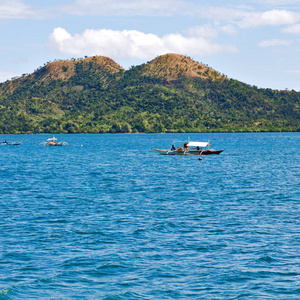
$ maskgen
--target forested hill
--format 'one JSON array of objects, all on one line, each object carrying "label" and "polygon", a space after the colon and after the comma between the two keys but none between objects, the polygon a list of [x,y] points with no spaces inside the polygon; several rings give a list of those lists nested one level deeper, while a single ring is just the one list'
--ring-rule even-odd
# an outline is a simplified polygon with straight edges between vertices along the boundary
[{"label": "forested hill", "polygon": [[174,54],[165,54],[145,64],[133,67],[126,71],[110,58],[98,56],[83,59],[51,62],[32,73],[0,84],[0,133],[68,133],[165,132],[228,132],[255,131],[300,131],[300,115],[299,111],[300,93],[293,91],[280,91],[269,89],[260,89],[226,77],[218,72],[185,56]]}]

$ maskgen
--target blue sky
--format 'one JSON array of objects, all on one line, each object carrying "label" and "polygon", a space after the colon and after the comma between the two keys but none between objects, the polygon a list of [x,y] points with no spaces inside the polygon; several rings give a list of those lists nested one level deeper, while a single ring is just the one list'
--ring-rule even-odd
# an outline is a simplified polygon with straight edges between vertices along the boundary
[{"label": "blue sky", "polygon": [[32,72],[46,63],[58,59],[80,58],[86,56],[101,55],[110,57],[126,69],[149,61],[160,55],[167,53],[176,53],[186,55],[209,66],[227,76],[258,87],[282,90],[286,89],[300,91],[300,0],[247,0],[243,1],[205,0],[35,0],[0,0],[0,81],[4,81],[13,77]]}]

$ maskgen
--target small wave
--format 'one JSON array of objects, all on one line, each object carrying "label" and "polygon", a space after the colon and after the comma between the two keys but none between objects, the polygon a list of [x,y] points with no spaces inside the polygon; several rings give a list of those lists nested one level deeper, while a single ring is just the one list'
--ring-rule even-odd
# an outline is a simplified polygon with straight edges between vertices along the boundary
[{"label": "small wave", "polygon": [[257,260],[259,261],[266,262],[270,263],[278,261],[277,260],[269,256],[262,256],[264,257],[261,257]]}]

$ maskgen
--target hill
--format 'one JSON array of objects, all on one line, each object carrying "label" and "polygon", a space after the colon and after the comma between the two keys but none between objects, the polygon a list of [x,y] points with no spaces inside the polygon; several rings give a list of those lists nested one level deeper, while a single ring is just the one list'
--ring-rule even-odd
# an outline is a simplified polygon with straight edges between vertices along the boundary
[{"label": "hill", "polygon": [[67,81],[72,77],[76,76],[77,73],[80,72],[92,73],[99,76],[106,76],[106,74],[113,74],[120,71],[125,71],[124,69],[111,59],[107,57],[100,56],[95,56],[80,60],[61,61],[57,61],[51,62],[35,71],[33,74],[25,75],[18,79],[9,81],[2,85],[2,88],[0,88],[0,94],[8,94],[14,92],[18,88],[22,86],[35,85],[39,85],[44,83],[50,85],[52,81],[57,80]]},{"label": "hill", "polygon": [[50,62],[33,73],[0,84],[0,133],[63,133],[150,132],[186,132],[287,131],[300,131],[300,117],[299,113],[300,93],[293,91],[280,91],[268,89],[262,89],[228,78],[214,70],[185,56],[176,54],[167,54],[158,57],[147,63],[133,67],[126,71],[110,58],[98,56],[75,60]]},{"label": "hill", "polygon": [[174,54],[170,53],[162,56],[157,57],[157,58],[145,65],[144,65],[142,73],[144,75],[153,76],[157,78],[163,78],[170,82],[179,79],[183,77],[190,78],[208,78],[213,80],[220,79],[227,79],[223,75],[204,65],[195,61],[188,57],[182,55]]}]

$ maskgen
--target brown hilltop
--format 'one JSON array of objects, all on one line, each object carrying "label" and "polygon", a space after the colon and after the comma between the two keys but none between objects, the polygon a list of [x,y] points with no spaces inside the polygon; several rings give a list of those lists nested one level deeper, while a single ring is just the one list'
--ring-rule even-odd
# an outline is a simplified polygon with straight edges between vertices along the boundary
[{"label": "brown hilltop", "polygon": [[103,56],[94,56],[82,59],[62,60],[47,63],[45,66],[41,67],[34,72],[30,74],[25,75],[19,78],[8,81],[3,84],[1,89],[0,94],[11,93],[17,88],[23,84],[30,82],[32,82],[32,84],[49,83],[53,80],[61,80],[66,81],[75,75],[76,65],[81,64],[88,70],[99,74],[105,72],[113,74],[121,70],[125,70],[123,68],[110,58]]},{"label": "brown hilltop", "polygon": [[178,80],[181,77],[187,77],[191,78],[194,77],[205,78],[209,78],[213,80],[220,79],[227,79],[227,77],[208,67],[186,56],[172,53],[167,54],[163,55],[156,58],[145,65],[145,70],[142,72],[147,75],[164,78],[168,81]]},{"label": "brown hilltop", "polygon": [[[105,81],[106,75],[116,73],[122,70],[126,72],[122,67],[110,58],[103,56],[93,56],[82,59],[60,60],[50,62],[39,68],[31,74],[24,74],[22,77],[8,81],[2,84],[0,90],[0,94],[9,94],[21,86],[40,84],[49,84],[54,80],[61,80],[66,81],[75,75],[77,65],[78,66],[88,73],[98,74],[100,79]],[[140,74],[147,76],[159,78],[163,78],[169,82],[183,78],[201,78],[215,80],[223,80],[228,78],[209,67],[194,60],[186,56],[177,54],[170,53],[158,57],[145,64],[141,65]]]},{"label": "brown hilltop", "polygon": [[43,81],[47,81],[48,79],[53,80],[61,79],[62,80],[67,80],[71,78],[71,77],[75,75],[75,68],[78,63],[82,63],[84,68],[89,70],[93,69],[95,73],[100,73],[104,70],[112,74],[124,69],[111,59],[107,57],[103,56],[95,56],[77,60],[65,60],[52,62],[48,64],[43,68],[47,69],[43,72]]}]

